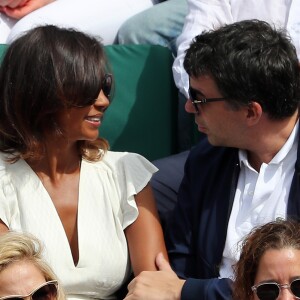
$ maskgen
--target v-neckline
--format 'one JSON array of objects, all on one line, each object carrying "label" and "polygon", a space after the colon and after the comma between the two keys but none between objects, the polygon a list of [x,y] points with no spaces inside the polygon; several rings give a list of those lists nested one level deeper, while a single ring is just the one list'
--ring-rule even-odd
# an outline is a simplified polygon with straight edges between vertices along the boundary
[{"label": "v-neckline", "polygon": [[[64,226],[53,201],[44,185],[42,181],[39,177],[25,160],[21,159],[16,163],[15,164],[16,170],[19,174],[23,172],[25,176],[26,175],[33,179],[36,185],[37,189],[40,189],[45,196],[42,198],[47,198],[49,208],[53,210],[55,218],[59,224],[60,231],[67,249],[68,249],[70,259],[72,263],[73,267],[77,268],[80,264],[81,259],[80,242],[80,226],[78,221],[80,213],[80,196],[82,172],[82,168],[84,168],[84,164],[82,159],[79,175],[78,197],[77,212],[77,219],[76,217],[77,226],[78,262],[75,264],[73,255],[69,241]],[[25,177],[21,174],[13,178],[19,182],[17,186],[21,186],[24,182]],[[21,166],[17,166],[18,162]],[[54,219],[53,222],[57,222]],[[22,163],[24,167],[22,167]]]}]

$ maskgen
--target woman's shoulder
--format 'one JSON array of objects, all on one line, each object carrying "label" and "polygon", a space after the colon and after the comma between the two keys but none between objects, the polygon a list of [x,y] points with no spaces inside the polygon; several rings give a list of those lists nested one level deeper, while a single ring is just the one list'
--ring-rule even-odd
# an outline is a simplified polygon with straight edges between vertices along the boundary
[{"label": "woman's shoulder", "polygon": [[155,172],[157,170],[155,166],[143,156],[137,153],[129,152],[106,151],[100,161],[93,163],[91,163],[94,167],[99,168],[108,168],[114,170],[119,169],[138,168],[142,166],[143,166],[148,169],[150,168],[151,170]]},{"label": "woman's shoulder", "polygon": [[5,154],[4,154],[0,152],[0,178],[2,178],[7,172],[7,167],[8,161],[7,163],[6,158]]},{"label": "woman's shoulder", "polygon": [[148,161],[146,158],[141,155],[137,153],[122,151],[124,152],[112,151],[109,150],[104,153],[103,154],[102,159],[97,162],[95,162],[95,165],[109,164],[114,165],[119,164],[125,162],[132,161],[130,162],[139,161]]},{"label": "woman's shoulder", "polygon": [[132,154],[133,153],[125,152],[112,151],[108,150],[108,152],[107,150],[103,156],[102,160],[105,161],[110,161],[115,162],[124,159],[124,157],[125,157]]},{"label": "woman's shoulder", "polygon": [[0,193],[2,198],[5,195],[4,199],[7,195],[13,196],[14,194],[15,187],[13,187],[13,183],[10,169],[11,163],[7,161],[7,156],[4,154],[0,152]]},{"label": "woman's shoulder", "polygon": [[10,159],[12,157],[6,153],[0,152],[0,177],[1,183],[2,185],[5,180],[6,185],[8,181],[12,181],[12,177],[20,177],[24,179],[23,176],[26,175],[26,177],[29,177],[30,173],[28,175],[28,166],[23,159],[20,159],[14,162],[9,161],[9,157]]},{"label": "woman's shoulder", "polygon": [[134,160],[146,160],[146,158],[141,155],[137,153],[129,152],[108,151],[104,154],[103,159],[103,161],[120,162],[120,161],[129,159]]}]

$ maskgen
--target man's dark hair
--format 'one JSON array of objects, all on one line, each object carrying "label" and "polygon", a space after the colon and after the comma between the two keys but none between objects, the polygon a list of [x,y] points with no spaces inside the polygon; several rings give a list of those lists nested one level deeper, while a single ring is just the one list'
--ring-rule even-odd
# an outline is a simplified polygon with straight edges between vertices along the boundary
[{"label": "man's dark hair", "polygon": [[184,67],[190,77],[198,77],[209,74],[213,77],[220,91],[228,100],[234,106],[238,107],[242,105],[246,105],[252,101],[258,102],[271,119],[281,119],[292,115],[298,107],[299,101],[299,64],[295,48],[286,32],[282,30],[274,28],[266,22],[257,20],[246,20],[227,25],[212,31],[205,32],[199,35],[194,39],[186,53],[184,63]]}]

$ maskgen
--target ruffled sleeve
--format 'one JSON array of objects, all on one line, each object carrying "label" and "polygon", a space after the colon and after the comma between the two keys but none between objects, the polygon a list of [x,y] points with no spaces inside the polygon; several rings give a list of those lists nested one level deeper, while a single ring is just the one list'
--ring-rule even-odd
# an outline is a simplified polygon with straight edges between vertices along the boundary
[{"label": "ruffled sleeve", "polygon": [[132,153],[124,153],[124,155],[120,157],[116,165],[116,171],[119,183],[119,187],[121,192],[121,204],[120,202],[123,218],[122,225],[124,229],[135,221],[138,215],[138,209],[135,200],[134,196],[142,190],[149,182],[153,174],[159,170],[144,157],[138,154]]}]

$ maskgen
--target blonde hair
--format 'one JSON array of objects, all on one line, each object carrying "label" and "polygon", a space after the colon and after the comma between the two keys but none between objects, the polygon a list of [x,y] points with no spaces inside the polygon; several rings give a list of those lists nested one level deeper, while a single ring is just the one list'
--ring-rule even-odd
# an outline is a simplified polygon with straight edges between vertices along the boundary
[{"label": "blonde hair", "polygon": [[[30,234],[20,233],[10,231],[0,236],[0,273],[5,269],[11,264],[15,262],[24,260],[32,262],[42,273],[44,276],[46,281],[58,280],[56,276],[49,265],[45,261],[42,257],[42,246],[39,240]],[[64,300],[65,296],[63,291],[59,284],[57,300]]]}]

